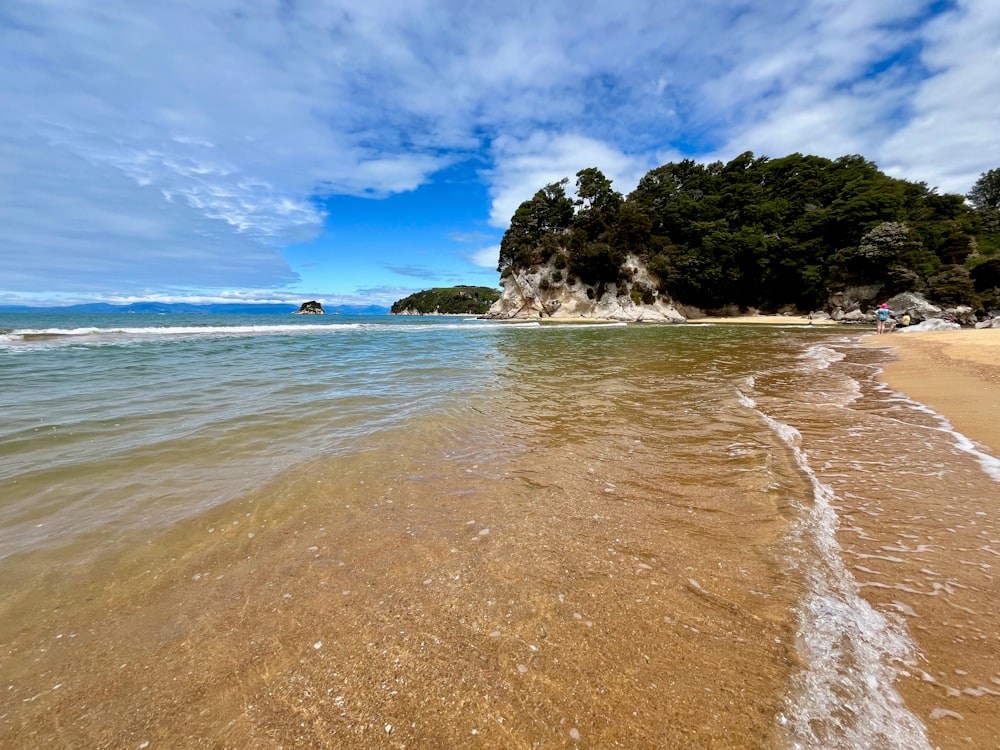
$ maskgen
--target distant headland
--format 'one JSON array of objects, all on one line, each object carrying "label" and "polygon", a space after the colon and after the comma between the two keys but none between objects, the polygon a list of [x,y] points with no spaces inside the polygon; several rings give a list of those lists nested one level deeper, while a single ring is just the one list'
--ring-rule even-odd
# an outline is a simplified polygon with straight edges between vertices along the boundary
[{"label": "distant headland", "polygon": [[429,289],[413,294],[394,303],[390,310],[391,314],[398,315],[484,315],[500,297],[500,292],[496,289],[488,287],[459,285],[454,287]]}]

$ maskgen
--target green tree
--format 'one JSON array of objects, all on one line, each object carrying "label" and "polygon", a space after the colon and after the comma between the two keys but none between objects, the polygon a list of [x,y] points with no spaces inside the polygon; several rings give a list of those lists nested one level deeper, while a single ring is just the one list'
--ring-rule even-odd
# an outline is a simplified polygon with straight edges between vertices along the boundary
[{"label": "green tree", "polygon": [[1000,167],[982,173],[967,195],[969,202],[977,209],[987,209],[1000,210]]},{"label": "green tree", "polygon": [[509,269],[540,263],[548,259],[540,256],[542,239],[548,234],[564,231],[571,226],[573,219],[573,201],[566,194],[565,189],[568,179],[550,184],[540,190],[529,200],[522,202],[512,217],[510,226],[501,241],[497,270],[502,274]]}]

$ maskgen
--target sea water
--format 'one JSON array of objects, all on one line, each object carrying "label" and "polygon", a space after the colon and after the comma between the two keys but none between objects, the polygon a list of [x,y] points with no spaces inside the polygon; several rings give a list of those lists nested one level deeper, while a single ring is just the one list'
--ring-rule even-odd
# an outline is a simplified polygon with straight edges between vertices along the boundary
[{"label": "sea water", "polygon": [[21,748],[56,743],[95,747],[198,746],[429,747],[637,747],[916,748],[972,746],[996,730],[1000,675],[991,659],[998,641],[992,568],[999,554],[997,458],[933,412],[878,383],[884,352],[860,346],[858,333],[808,327],[501,324],[462,318],[12,314],[0,317],[0,644],[0,734]]}]

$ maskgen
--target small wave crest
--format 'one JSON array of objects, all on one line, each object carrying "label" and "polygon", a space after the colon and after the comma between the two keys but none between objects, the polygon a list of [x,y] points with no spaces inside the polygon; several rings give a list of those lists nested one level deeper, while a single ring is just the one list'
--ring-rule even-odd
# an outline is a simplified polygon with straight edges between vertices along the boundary
[{"label": "small wave crest", "polygon": [[29,329],[11,329],[0,336],[0,343],[9,347],[54,344],[104,344],[176,338],[270,335],[310,332],[338,333],[359,329],[362,324],[337,324],[333,325],[313,324],[289,324],[285,325],[177,326],[49,328]]},{"label": "small wave crest", "polygon": [[844,353],[823,344],[814,344],[806,349],[800,358],[802,363],[812,370],[815,371],[826,369],[836,362],[846,359]]}]

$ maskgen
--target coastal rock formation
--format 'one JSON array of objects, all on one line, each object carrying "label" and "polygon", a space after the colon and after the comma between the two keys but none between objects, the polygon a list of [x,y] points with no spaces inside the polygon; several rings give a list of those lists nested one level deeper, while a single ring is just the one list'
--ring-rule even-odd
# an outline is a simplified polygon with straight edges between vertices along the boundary
[{"label": "coastal rock formation", "polygon": [[320,302],[313,300],[302,303],[297,311],[291,314],[298,315],[322,315],[326,313]]},{"label": "coastal rock formation", "polygon": [[913,292],[906,292],[896,295],[887,301],[890,309],[897,318],[907,313],[915,323],[934,318],[941,318],[944,312],[942,308],[931,303],[921,295]]},{"label": "coastal rock formation", "polygon": [[575,278],[569,280],[563,271],[549,264],[516,271],[502,278],[500,282],[503,292],[484,317],[490,319],[588,318],[632,322],[659,322],[682,323],[687,320],[677,309],[672,300],[656,291],[657,284],[642,262],[633,256],[628,256],[623,267],[629,280],[622,283],[609,283],[596,287],[586,284]]}]

